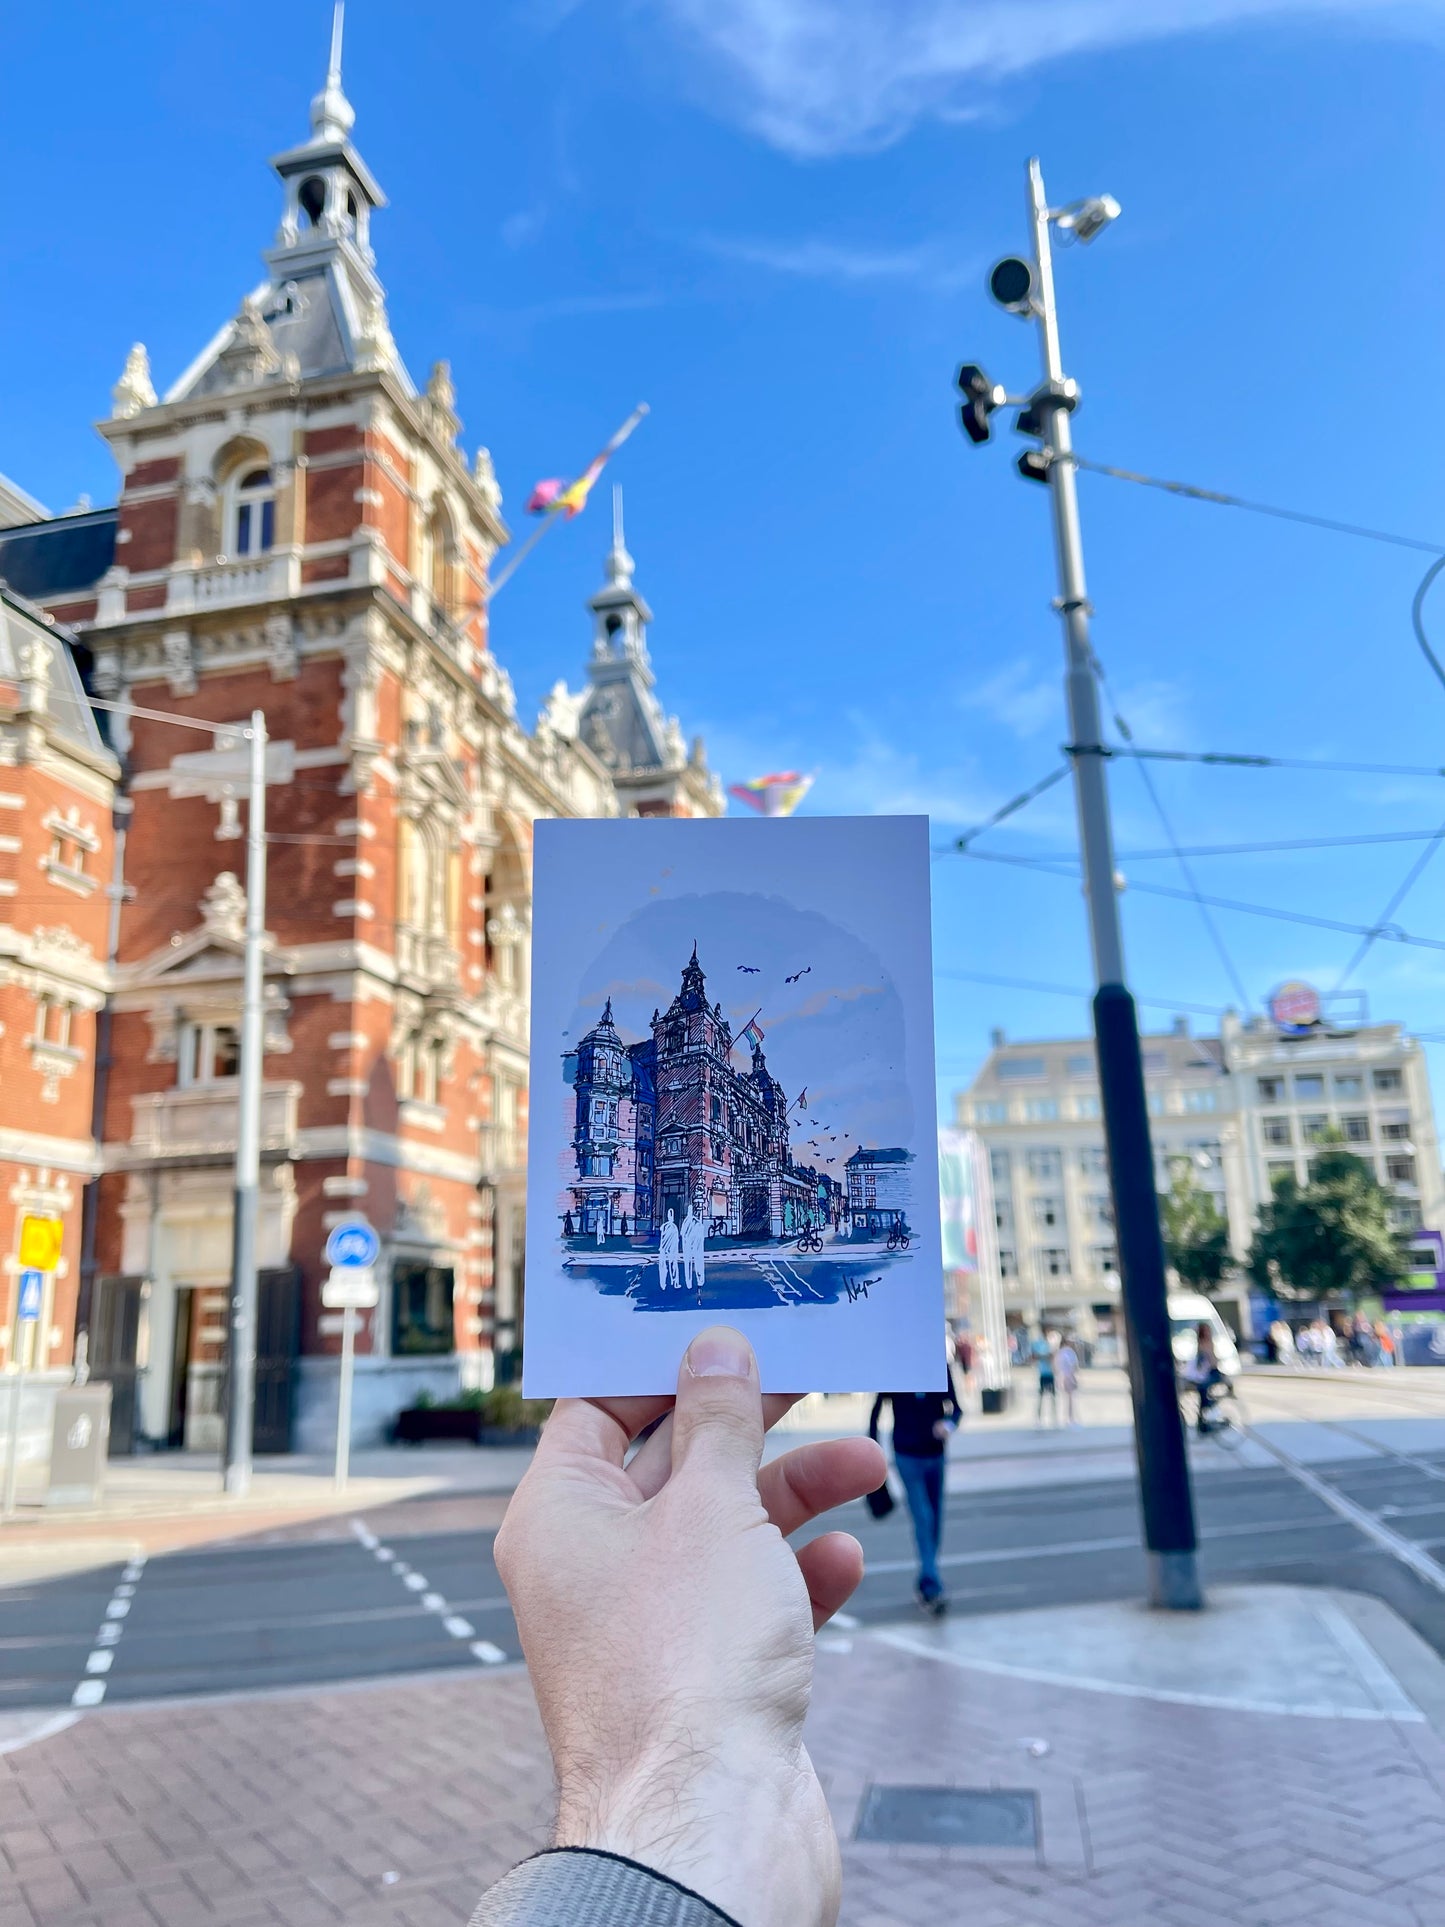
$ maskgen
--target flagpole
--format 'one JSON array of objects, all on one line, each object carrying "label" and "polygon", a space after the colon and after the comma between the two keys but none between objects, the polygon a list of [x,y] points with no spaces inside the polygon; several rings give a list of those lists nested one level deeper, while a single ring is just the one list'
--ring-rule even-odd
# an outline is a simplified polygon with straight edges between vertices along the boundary
[{"label": "flagpole", "polygon": [[490,585],[488,601],[492,601],[515,573],[527,556],[549,529],[561,518],[548,514]]}]

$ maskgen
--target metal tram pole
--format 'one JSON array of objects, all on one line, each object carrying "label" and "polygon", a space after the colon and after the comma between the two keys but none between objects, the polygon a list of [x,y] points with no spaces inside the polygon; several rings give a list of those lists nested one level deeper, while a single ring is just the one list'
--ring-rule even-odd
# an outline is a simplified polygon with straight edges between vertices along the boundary
[{"label": "metal tram pole", "polygon": [[249,1491],[252,1470],[257,1320],[257,1246],[260,1163],[260,1123],[264,1038],[263,954],[266,906],[265,794],[267,734],[264,712],[253,710],[249,727],[249,792],[243,979],[243,1007],[240,1048],[238,1126],[234,1192],[233,1251],[223,1469],[224,1491],[239,1498]]},{"label": "metal tram pole", "polygon": [[1052,270],[1051,221],[1039,160],[1029,161],[1030,212],[1037,286],[1033,309],[1040,327],[1044,380],[1032,401],[1045,449],[1053,515],[1066,655],[1066,686],[1073,772],[1096,986],[1094,1022],[1128,1348],[1128,1364],[1147,1556],[1149,1604],[1168,1609],[1198,1609],[1204,1602],[1197,1567],[1197,1537],[1167,1304],[1166,1276],[1135,1003],[1127,987],[1117,894],[1096,665],[1091,646],[1070,417],[1078,392],[1063,376]]}]

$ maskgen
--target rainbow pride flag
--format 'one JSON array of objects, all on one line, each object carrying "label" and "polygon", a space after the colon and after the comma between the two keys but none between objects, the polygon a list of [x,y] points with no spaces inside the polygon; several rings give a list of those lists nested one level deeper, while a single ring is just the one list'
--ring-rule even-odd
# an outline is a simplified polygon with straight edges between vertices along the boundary
[{"label": "rainbow pride flag", "polygon": [[750,1049],[756,1051],[762,1048],[764,1034],[755,1019],[748,1023],[740,1034],[739,1041],[746,1042]]},{"label": "rainbow pride flag", "polygon": [[560,515],[566,519],[574,518],[585,507],[589,494],[607,461],[622,445],[649,411],[648,404],[640,404],[576,480],[568,482],[560,478],[549,478],[536,484],[526,504],[528,513],[544,515]]},{"label": "rainbow pride flag", "polygon": [[790,816],[814,783],[814,775],[796,772],[777,772],[729,786],[728,794],[767,817]]}]

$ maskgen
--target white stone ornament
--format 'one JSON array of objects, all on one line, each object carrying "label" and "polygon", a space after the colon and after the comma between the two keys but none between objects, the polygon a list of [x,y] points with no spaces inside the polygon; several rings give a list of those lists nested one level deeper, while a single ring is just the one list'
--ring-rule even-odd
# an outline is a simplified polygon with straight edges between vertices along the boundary
[{"label": "white stone ornament", "polygon": [[144,344],[137,342],[129,349],[120,379],[112,390],[112,419],[129,419],[145,409],[156,405],[157,397],[152,381],[148,354]]}]

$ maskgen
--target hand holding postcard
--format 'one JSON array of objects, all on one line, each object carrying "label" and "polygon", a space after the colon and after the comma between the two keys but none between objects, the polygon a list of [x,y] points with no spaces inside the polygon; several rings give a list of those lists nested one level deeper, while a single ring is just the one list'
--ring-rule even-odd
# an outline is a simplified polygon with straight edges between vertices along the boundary
[{"label": "hand holding postcard", "polygon": [[538,821],[535,828],[525,1373],[528,1396],[671,1394],[687,1342],[708,1324],[729,1323],[750,1337],[766,1391],[939,1390],[944,1382],[944,1332],[936,1144],[927,824],[922,816],[851,819]]}]

